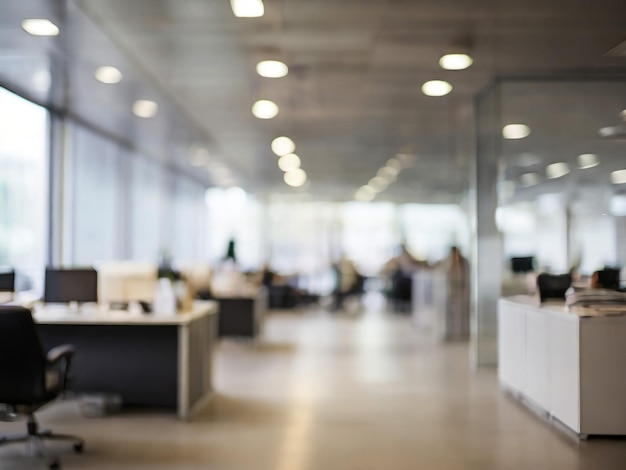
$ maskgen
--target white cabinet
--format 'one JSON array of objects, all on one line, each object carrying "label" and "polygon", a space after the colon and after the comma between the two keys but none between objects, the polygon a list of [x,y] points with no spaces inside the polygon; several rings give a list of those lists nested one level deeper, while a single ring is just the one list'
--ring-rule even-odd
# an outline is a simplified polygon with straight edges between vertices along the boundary
[{"label": "white cabinet", "polygon": [[539,306],[528,298],[500,299],[498,312],[499,324],[499,379],[502,385],[542,409],[580,435],[626,435],[626,374],[623,369],[626,362],[626,316],[583,318],[565,311],[562,306]]}]

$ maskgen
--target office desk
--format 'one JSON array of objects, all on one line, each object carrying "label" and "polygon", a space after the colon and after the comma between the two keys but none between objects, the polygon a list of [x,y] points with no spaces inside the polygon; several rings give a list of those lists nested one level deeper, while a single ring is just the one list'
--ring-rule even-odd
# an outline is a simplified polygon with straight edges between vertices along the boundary
[{"label": "office desk", "polygon": [[255,292],[244,295],[238,295],[217,297],[216,299],[219,303],[219,337],[247,337],[256,338],[262,331],[262,327],[267,307],[267,294],[265,289],[261,289]]},{"label": "office desk", "polygon": [[218,305],[214,302],[195,302],[193,312],[168,316],[159,316],[97,310],[73,312],[65,308],[52,308],[36,309],[34,316],[45,349],[65,343],[73,344],[77,351],[72,364],[72,389],[78,393],[109,393],[121,395],[124,404],[165,407],[176,409],[179,418],[187,418],[209,398],[213,389],[212,378],[213,349],[216,343]]}]

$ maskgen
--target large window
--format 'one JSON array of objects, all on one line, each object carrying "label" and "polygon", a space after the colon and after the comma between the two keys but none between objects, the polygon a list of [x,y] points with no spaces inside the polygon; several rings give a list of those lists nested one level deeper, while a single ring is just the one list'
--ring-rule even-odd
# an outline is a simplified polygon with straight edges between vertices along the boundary
[{"label": "large window", "polygon": [[46,264],[47,228],[48,176],[48,115],[45,109],[0,88],[0,265],[7,265],[16,268],[18,273],[17,288],[21,290],[32,288],[41,289],[43,268]]},{"label": "large window", "polygon": [[159,163],[146,158],[135,156],[131,161],[131,189],[130,193],[131,201],[130,225],[131,229],[131,259],[152,262],[158,262],[160,252],[165,248],[165,242],[161,227],[164,203],[164,173]]}]

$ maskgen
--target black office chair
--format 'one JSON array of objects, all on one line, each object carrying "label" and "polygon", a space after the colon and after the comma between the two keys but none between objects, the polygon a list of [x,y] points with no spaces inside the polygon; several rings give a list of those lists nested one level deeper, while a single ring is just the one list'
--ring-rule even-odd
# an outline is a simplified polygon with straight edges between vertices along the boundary
[{"label": "black office chair", "polygon": [[568,274],[555,275],[546,273],[542,273],[537,276],[537,286],[540,296],[540,300],[542,303],[549,299],[554,299],[565,300],[565,293],[572,283],[572,276]]},{"label": "black office chair", "polygon": [[[83,453],[84,441],[78,437],[56,434],[46,430],[39,430],[34,414],[39,408],[61,396],[68,386],[71,360],[75,349],[69,345],[55,347],[45,355],[30,310],[20,307],[10,306],[0,306],[0,403],[4,404],[16,411],[27,416],[27,433],[14,435],[0,436],[0,446],[13,443],[29,443],[39,457],[43,455],[43,440],[65,440],[73,442],[73,448],[76,453]],[[55,458],[50,464],[50,469],[60,469],[60,461]]]}]

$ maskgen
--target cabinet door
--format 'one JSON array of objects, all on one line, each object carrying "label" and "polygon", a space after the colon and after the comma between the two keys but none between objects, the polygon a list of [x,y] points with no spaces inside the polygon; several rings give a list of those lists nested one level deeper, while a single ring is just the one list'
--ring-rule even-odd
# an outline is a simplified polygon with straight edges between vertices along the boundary
[{"label": "cabinet door", "polygon": [[579,351],[579,324],[577,320],[570,320],[557,315],[550,315],[550,334],[549,338],[550,346],[550,412],[553,416],[576,432],[580,432],[580,384]]},{"label": "cabinet door", "polygon": [[499,379],[501,383],[518,392],[523,391],[525,380],[525,330],[524,311],[525,307],[508,301],[501,300],[499,303],[498,320],[498,324],[499,338],[498,342],[499,358]]},{"label": "cabinet door", "polygon": [[526,397],[545,410],[549,410],[550,402],[549,350],[549,316],[537,308],[528,308],[526,314],[526,359],[525,364],[526,368],[524,389],[523,392]]}]

